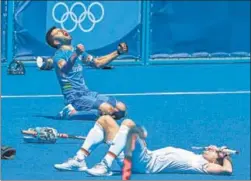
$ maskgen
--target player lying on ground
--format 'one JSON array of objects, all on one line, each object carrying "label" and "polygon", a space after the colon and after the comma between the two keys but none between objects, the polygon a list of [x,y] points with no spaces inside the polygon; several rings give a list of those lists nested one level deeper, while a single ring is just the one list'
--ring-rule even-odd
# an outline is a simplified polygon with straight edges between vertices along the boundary
[{"label": "player lying on ground", "polygon": [[[168,147],[153,151],[148,150],[146,146],[145,140],[141,138],[137,138],[135,147],[132,158],[132,171],[136,173],[190,173],[213,174],[232,174],[232,164],[230,160],[230,155],[223,152],[219,152],[217,146],[209,146],[208,149],[199,155],[187,150],[172,147]],[[123,121],[120,127],[118,125],[112,117],[107,115],[108,116],[102,116],[96,123],[94,127],[88,134],[87,138],[81,149],[77,153],[75,157],[62,164],[56,164],[55,168],[62,170],[72,170],[85,171],[89,174],[95,176],[108,176],[113,174],[110,169],[115,158],[122,167],[122,161],[124,158],[123,150],[126,144],[127,138],[130,128],[134,127],[135,123],[129,119]],[[101,162],[97,164],[91,169],[87,169],[85,159],[96,146],[103,142],[105,140],[112,143],[107,154]]]},{"label": "player lying on ground", "polygon": [[98,68],[102,67],[109,63],[120,55],[128,51],[127,45],[124,42],[119,45],[117,50],[105,56],[95,58],[91,55],[85,52],[84,46],[80,44],[74,49],[71,43],[72,39],[71,35],[64,30],[54,27],[53,27],[46,33],[46,40],[49,45],[57,50],[53,58],[53,62],[57,76],[59,82],[61,87],[61,90],[64,96],[66,106],[60,114],[62,118],[71,119],[72,115],[84,119],[88,119],[93,117],[96,118],[103,114],[108,114],[118,118],[124,117],[126,109],[125,105],[121,102],[118,102],[115,98],[111,97],[103,96],[95,92],[89,90],[85,83],[83,75],[83,69],[82,64],[93,67]]},{"label": "player lying on ground", "polygon": [[[71,171],[69,170],[78,171],[84,171],[88,168],[87,167],[85,159],[93,152],[95,148],[101,144],[105,143],[109,145],[113,143],[111,142],[113,141],[116,134],[119,130],[119,127],[115,120],[110,116],[109,115],[106,115],[99,117],[94,126],[89,132],[83,144],[74,157],[69,159],[65,162],[61,164],[56,164],[53,166],[57,169]],[[123,166],[124,156],[123,152],[119,154],[119,155],[116,159],[118,164],[122,167]]]},{"label": "player lying on ground", "polygon": [[[201,154],[196,154],[190,151],[178,148],[168,147],[152,151],[150,151],[147,147],[144,139],[138,137],[135,142],[135,146],[132,157],[132,172],[139,173],[190,173],[213,174],[232,174],[232,164],[230,160],[230,156],[222,151],[223,152],[218,152],[218,148],[215,146],[209,146],[208,149]],[[114,139],[113,144],[104,158],[101,162],[97,164],[92,168],[85,171],[94,176],[105,176],[113,174],[110,169],[112,165],[113,160],[122,152],[125,147],[128,134],[130,128],[136,125],[132,120],[126,120],[121,126]]]}]

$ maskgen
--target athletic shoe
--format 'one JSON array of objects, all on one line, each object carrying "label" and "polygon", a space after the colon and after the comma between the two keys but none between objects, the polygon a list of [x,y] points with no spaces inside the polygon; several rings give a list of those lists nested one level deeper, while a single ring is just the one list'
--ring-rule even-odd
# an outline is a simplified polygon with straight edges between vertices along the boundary
[{"label": "athletic shoe", "polygon": [[106,161],[104,160],[103,159],[100,163],[96,164],[93,168],[85,170],[85,172],[92,176],[110,176],[114,173],[111,172],[109,167],[108,166]]},{"label": "athletic shoe", "polygon": [[70,158],[69,160],[61,164],[55,164],[54,167],[59,170],[68,171],[84,171],[88,169],[86,164],[85,160],[80,161],[78,160],[76,159],[78,158]]}]

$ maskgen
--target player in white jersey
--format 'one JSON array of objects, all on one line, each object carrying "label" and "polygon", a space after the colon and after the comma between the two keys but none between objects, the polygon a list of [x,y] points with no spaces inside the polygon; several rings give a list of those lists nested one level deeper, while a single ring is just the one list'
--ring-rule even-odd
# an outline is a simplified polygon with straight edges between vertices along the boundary
[{"label": "player in white jersey", "polygon": [[[63,163],[54,165],[55,169],[64,170],[84,171],[94,176],[108,176],[113,174],[110,169],[115,158],[122,167],[123,160],[125,162],[123,151],[126,145],[127,140],[129,139],[135,125],[133,121],[129,119],[125,119],[119,127],[116,121],[111,116],[107,115],[105,116],[101,116],[96,122],[94,126],[89,132],[85,141],[74,157]],[[147,147],[145,141],[146,134],[145,136],[135,136],[134,151],[132,155],[132,171],[138,173],[192,173],[215,174],[232,174],[232,165],[228,155],[221,152],[217,152],[217,146],[209,146],[207,150],[203,154],[199,155],[189,151],[180,148],[168,147],[153,151],[150,151]],[[102,161],[90,169],[88,169],[85,160],[98,145],[105,142],[111,145],[108,152]]]},{"label": "player in white jersey", "polygon": [[[172,147],[168,147],[152,151],[147,148],[144,138],[137,136],[135,137],[134,150],[131,156],[132,172],[137,173],[188,173],[211,174],[232,174],[232,164],[229,155],[224,152],[224,149],[220,151],[216,146],[210,146],[201,154],[196,154],[190,151],[183,149]],[[135,123],[131,120],[128,119],[123,122],[118,131],[108,152],[102,161],[94,166],[93,168],[84,171],[93,176],[107,176],[112,175],[111,169],[112,163],[116,156],[120,154],[125,148],[130,128],[134,127]]]}]

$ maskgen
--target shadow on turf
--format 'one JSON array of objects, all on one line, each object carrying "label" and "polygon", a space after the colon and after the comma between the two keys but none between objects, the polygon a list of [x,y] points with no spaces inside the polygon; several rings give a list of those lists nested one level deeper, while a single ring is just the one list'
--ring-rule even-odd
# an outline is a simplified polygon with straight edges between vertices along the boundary
[{"label": "shadow on turf", "polygon": [[72,144],[80,144],[83,142],[73,142],[61,143],[63,142],[57,143],[32,143],[22,142],[19,144],[29,145],[33,145],[31,144],[38,145],[51,145],[60,144],[64,145],[65,143],[65,145]]},{"label": "shadow on turf", "polygon": [[48,119],[61,120],[57,118],[59,117],[55,116],[51,116],[39,115],[33,115],[33,117],[44,118]]},{"label": "shadow on turf", "polygon": [[[116,176],[121,176],[122,175],[122,171],[118,170],[112,170],[113,174],[110,176],[109,177]],[[98,176],[93,176],[86,173],[87,177],[96,177]],[[108,177],[108,176],[102,176],[104,177]],[[100,177],[102,177],[101,175]]]},{"label": "shadow on turf", "polygon": [[[234,175],[235,174],[229,175],[222,175],[206,174],[199,174],[193,173],[195,174],[191,173],[177,173],[173,172],[167,173],[164,172],[160,173],[162,172],[158,173],[151,173],[153,174],[149,173],[150,174],[144,173],[135,172],[131,174],[133,175],[131,176],[135,175],[133,176],[138,175],[195,175],[208,176],[208,177],[212,176],[227,177],[233,177]],[[122,175],[122,171],[118,170],[112,170],[113,174],[112,176],[115,176]]]},{"label": "shadow on turf", "polygon": [[91,122],[96,120],[84,120],[79,118],[79,119],[74,118],[76,119],[61,119],[56,116],[41,115],[33,115],[33,117],[39,118],[43,118],[55,120],[73,120],[86,121],[90,121]]}]

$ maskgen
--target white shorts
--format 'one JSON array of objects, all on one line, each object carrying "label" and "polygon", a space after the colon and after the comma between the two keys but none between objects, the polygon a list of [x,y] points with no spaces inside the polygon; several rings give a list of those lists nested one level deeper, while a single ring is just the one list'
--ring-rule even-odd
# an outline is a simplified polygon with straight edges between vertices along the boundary
[{"label": "white shorts", "polygon": [[135,173],[155,173],[164,172],[168,171],[163,169],[167,168],[169,164],[170,165],[172,159],[171,158],[168,153],[171,151],[172,147],[168,147],[152,151],[148,150],[143,140],[142,140],[138,138],[135,144],[135,150],[133,151],[132,162],[132,171]]}]

